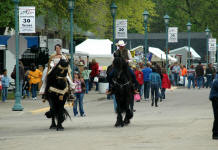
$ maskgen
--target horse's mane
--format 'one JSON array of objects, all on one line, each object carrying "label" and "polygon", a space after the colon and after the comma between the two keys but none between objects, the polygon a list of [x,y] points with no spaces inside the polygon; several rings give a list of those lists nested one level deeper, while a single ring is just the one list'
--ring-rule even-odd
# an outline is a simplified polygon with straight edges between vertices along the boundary
[{"label": "horse's mane", "polygon": [[47,78],[47,82],[49,85],[57,83],[56,80],[57,82],[57,77],[60,73],[61,69],[60,71],[59,66],[63,67],[67,67],[69,65],[68,61],[67,61],[63,59],[61,59],[58,64],[54,67],[48,75]]},{"label": "horse's mane", "polygon": [[59,70],[58,67],[60,65],[63,67],[67,67],[68,66],[68,62],[66,60],[62,59],[60,59],[60,61],[58,63],[51,71],[48,75],[48,78],[52,78],[57,75],[57,71]]},{"label": "horse's mane", "polygon": [[120,78],[121,74],[125,74],[129,80],[130,78],[131,80],[131,76],[130,73],[128,69],[129,69],[129,67],[127,63],[124,59],[125,58],[120,57],[116,57],[113,62],[113,64],[115,76],[116,77]]}]

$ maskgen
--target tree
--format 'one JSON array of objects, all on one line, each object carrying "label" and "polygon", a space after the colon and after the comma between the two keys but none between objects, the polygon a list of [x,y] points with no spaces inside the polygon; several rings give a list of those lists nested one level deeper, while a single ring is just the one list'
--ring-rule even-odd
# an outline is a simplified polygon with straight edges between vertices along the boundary
[{"label": "tree", "polygon": [[213,36],[217,38],[218,36],[218,32],[216,29],[218,25],[218,21],[216,16],[218,16],[218,5],[217,0],[211,0],[207,1],[203,0],[164,0],[165,1],[159,0],[154,0],[152,1],[156,4],[156,8],[158,15],[155,19],[155,22],[152,23],[152,31],[155,32],[159,32],[161,28],[162,32],[163,30],[164,24],[163,17],[165,13],[169,13],[167,14],[171,17],[170,20],[170,26],[175,26],[179,27],[179,31],[183,31],[183,32],[187,31],[186,27],[186,23],[190,20],[192,24],[192,31],[195,32],[204,32],[207,26],[212,30]]}]

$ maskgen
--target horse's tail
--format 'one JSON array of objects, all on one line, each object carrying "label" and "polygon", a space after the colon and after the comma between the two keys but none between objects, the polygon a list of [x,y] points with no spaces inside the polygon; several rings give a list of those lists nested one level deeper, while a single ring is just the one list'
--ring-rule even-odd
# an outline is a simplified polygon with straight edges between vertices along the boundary
[{"label": "horse's tail", "polygon": [[63,111],[63,116],[65,121],[67,117],[69,117],[71,121],[71,118],[67,110],[64,108]]}]

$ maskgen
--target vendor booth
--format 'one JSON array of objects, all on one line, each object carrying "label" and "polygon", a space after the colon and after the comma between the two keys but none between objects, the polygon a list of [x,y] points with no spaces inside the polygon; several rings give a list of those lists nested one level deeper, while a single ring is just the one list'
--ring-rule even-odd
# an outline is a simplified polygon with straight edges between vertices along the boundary
[{"label": "vendor booth", "polygon": [[[181,47],[170,51],[170,55],[175,58],[177,58],[179,63],[182,64],[186,65],[188,60],[188,58],[189,54],[188,56],[189,51],[188,46],[183,46],[185,47]],[[190,54],[191,58],[190,57],[191,61],[198,60],[202,59],[201,58],[199,54],[191,47],[190,48],[190,52],[191,56]]]},{"label": "vendor booth", "polygon": [[[164,52],[158,48],[153,47],[149,47],[149,54],[148,52],[147,57],[148,61],[155,62],[162,62],[166,61],[166,56],[165,52]],[[131,50],[132,52],[135,51],[134,54],[134,58],[136,61],[137,62],[144,61],[144,50],[143,46],[139,46]],[[169,63],[172,63],[177,62],[177,59],[172,57],[168,55],[168,59]]]},{"label": "vendor booth", "polygon": [[89,61],[92,61],[90,60],[95,59],[99,64],[99,66],[107,66],[111,64],[113,60],[113,55],[111,53],[111,48],[112,42],[108,39],[88,39],[83,42],[75,47],[75,55],[82,54],[86,53],[89,57]]}]

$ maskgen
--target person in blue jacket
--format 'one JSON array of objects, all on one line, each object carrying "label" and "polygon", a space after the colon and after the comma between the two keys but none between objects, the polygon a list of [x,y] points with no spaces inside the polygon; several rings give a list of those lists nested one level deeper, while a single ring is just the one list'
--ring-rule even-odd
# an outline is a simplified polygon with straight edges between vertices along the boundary
[{"label": "person in blue jacket", "polygon": [[1,80],[2,82],[2,100],[4,103],[7,99],[8,93],[8,89],[10,81],[10,79],[7,75],[7,70],[5,69],[3,69],[3,76]]},{"label": "person in blue jacket", "polygon": [[214,120],[212,132],[213,133],[212,135],[212,139],[214,139],[218,140],[218,70],[217,68],[216,77],[217,78],[215,78],[211,88],[209,99],[211,100],[213,109],[214,116]]},{"label": "person in blue jacket", "polygon": [[145,68],[143,70],[142,68],[144,83],[144,98],[147,102],[149,100],[150,86],[150,81],[149,76],[151,72],[152,74],[152,69],[150,67],[150,63],[147,63]]},{"label": "person in blue jacket", "polygon": [[149,74],[149,78],[151,85],[151,94],[152,102],[151,106],[152,106],[154,105],[154,101],[155,99],[155,107],[158,107],[158,105],[157,105],[160,94],[159,93],[159,88],[161,88],[161,78],[159,74],[157,72],[157,68],[152,68],[152,73]]}]

